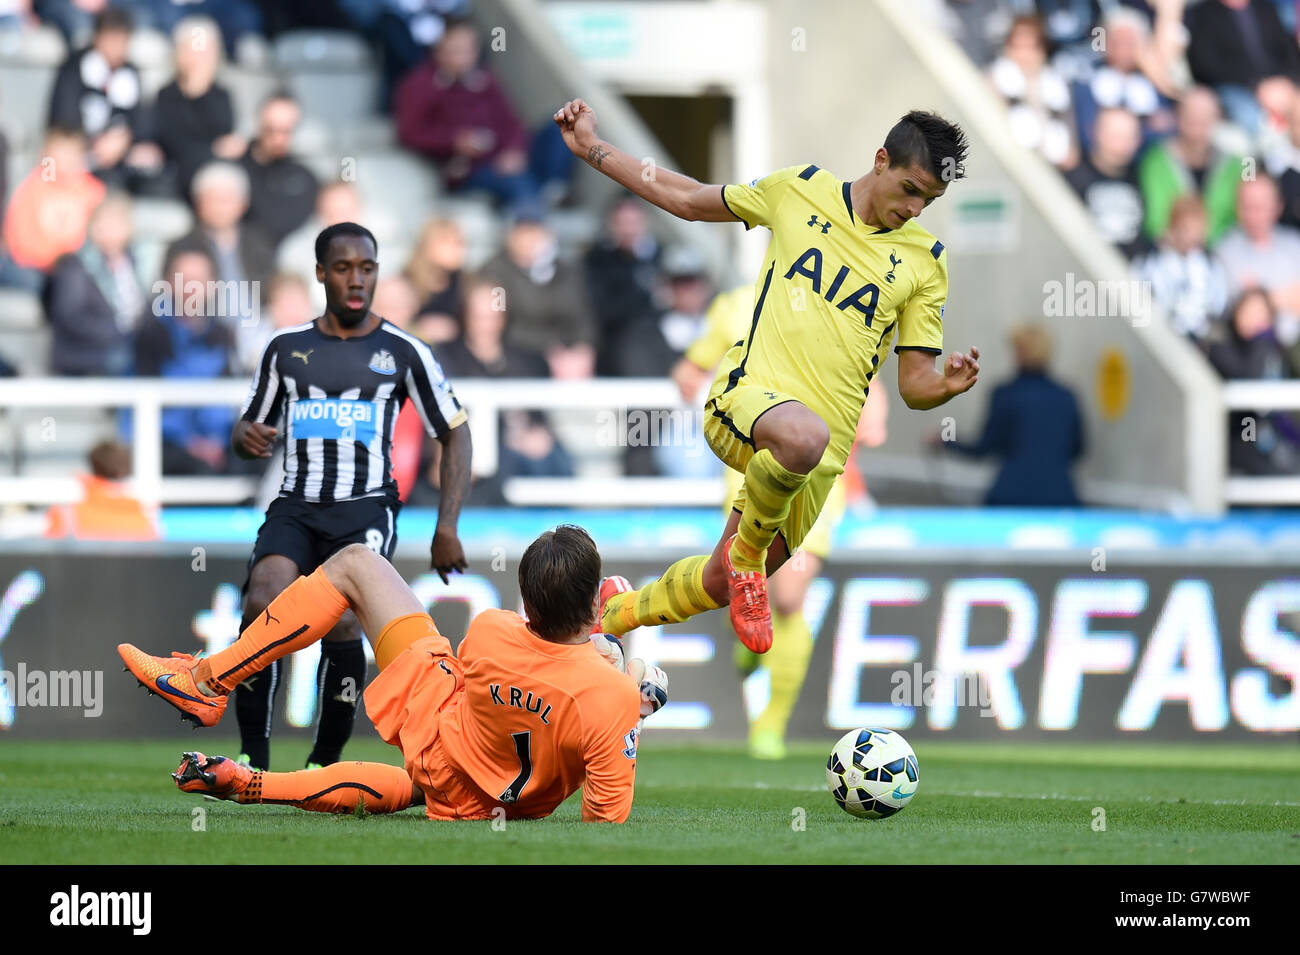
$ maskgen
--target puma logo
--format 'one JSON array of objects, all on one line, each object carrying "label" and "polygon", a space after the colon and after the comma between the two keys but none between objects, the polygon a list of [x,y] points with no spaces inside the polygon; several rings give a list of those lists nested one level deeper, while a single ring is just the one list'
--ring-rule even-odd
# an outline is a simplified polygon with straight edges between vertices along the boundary
[{"label": "puma logo", "polygon": [[314,349],[309,349],[305,352],[295,351],[291,351],[291,357],[296,357],[301,359],[305,365],[308,364],[309,357],[314,351]]},{"label": "puma logo", "polygon": [[277,624],[281,622],[278,618],[274,618],[269,612],[269,607],[265,611],[266,618],[265,623],[266,625],[270,625],[270,623],[273,619]]}]

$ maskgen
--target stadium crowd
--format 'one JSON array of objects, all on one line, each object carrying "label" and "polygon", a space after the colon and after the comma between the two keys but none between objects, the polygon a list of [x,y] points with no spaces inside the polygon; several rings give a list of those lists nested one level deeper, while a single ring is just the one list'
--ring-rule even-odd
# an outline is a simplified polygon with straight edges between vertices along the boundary
[{"label": "stadium crowd", "polygon": [[[1300,57],[1295,0],[946,0],[947,27],[981,68],[1003,102],[1015,140],[1057,167],[1080,198],[1098,229],[1127,259],[1173,327],[1194,341],[1225,380],[1300,377]],[[1234,471],[1259,475],[1300,471],[1300,431],[1286,414],[1262,415],[1268,439],[1242,439],[1242,420],[1260,417],[1248,412],[1231,417],[1230,465]]]},{"label": "stadium crowd", "polygon": [[[661,248],[641,202],[622,196],[605,210],[596,238],[583,249],[557,235],[551,218],[574,204],[571,157],[546,117],[521,117],[481,54],[483,39],[467,19],[469,0],[335,0],[329,3],[232,0],[17,0],[0,17],[0,31],[56,27],[69,51],[54,80],[36,160],[20,182],[0,182],[4,200],[0,285],[38,296],[53,337],[48,373],[71,376],[247,377],[271,332],[310,320],[323,303],[314,271],[313,236],[340,220],[365,222],[377,235],[384,270],[374,309],[431,344],[451,379],[667,375],[701,328],[714,290],[704,265],[687,250]],[[946,22],[1003,100],[1015,138],[1061,170],[1104,235],[1130,260],[1175,328],[1193,339],[1224,377],[1295,377],[1300,367],[1300,62],[1294,0],[946,0]],[[478,197],[495,218],[504,241],[471,270],[461,221],[434,208],[418,226],[405,208],[376,204],[349,176],[321,177],[293,149],[304,111],[287,86],[263,97],[250,117],[221,81],[223,63],[261,62],[277,32],[302,24],[352,30],[378,49],[379,95],[401,148],[430,165],[447,195]],[[242,473],[227,444],[233,411],[171,409],[163,421],[167,474]],[[544,415],[519,413],[502,420],[501,477],[572,475],[575,462]],[[193,226],[151,257],[138,250],[133,202],[186,202]],[[173,40],[173,76],[150,97],[130,56],[132,34],[142,28],[166,32]],[[1233,468],[1265,474],[1300,468],[1300,432],[1278,421],[1276,450],[1234,453]],[[213,316],[186,305],[185,284],[209,279],[257,290]],[[435,494],[436,448],[430,442],[404,493],[414,502]],[[661,473],[664,464],[630,449],[624,464],[629,473]],[[482,504],[501,500],[499,485],[475,488]],[[0,173],[8,166],[9,146],[0,134]]]}]

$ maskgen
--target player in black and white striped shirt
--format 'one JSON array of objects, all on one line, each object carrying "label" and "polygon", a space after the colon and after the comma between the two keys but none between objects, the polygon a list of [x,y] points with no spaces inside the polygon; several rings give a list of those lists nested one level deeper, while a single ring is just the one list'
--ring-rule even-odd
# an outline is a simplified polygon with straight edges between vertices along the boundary
[{"label": "player in black and white striped shirt", "polygon": [[[378,275],[377,246],[371,232],[354,223],[340,223],[322,231],[316,241],[317,276],[326,289],[326,312],[315,321],[276,332],[266,345],[231,443],[239,456],[270,458],[275,437],[283,431],[285,478],[278,498],[270,504],[251,557],[241,631],[296,577],[309,573],[341,547],[357,541],[390,559],[396,542],[395,519],[401,504],[391,469],[391,447],[397,415],[408,396],[414,403],[428,432],[442,444],[440,512],[431,548],[431,565],[442,577],[467,567],[457,529],[460,507],[469,484],[471,448],[466,416],[428,346],[369,311]],[[320,724],[308,765],[336,763],[351,732],[356,702],[365,683],[365,661],[357,619],[349,611],[322,644]],[[244,752],[254,767],[268,769],[272,705],[280,679],[279,662],[242,684],[234,696]]]}]

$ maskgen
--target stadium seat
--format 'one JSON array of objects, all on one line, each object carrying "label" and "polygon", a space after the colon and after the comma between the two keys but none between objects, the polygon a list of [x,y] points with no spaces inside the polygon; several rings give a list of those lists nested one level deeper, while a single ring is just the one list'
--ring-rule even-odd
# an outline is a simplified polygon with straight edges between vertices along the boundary
[{"label": "stadium seat", "polygon": [[106,409],[85,409],[62,407],[55,412],[34,408],[23,410],[14,431],[19,442],[22,475],[30,477],[62,477],[88,470],[86,455],[97,442],[116,436],[116,412]]},{"label": "stadium seat", "polygon": [[347,157],[355,160],[355,180],[365,204],[400,210],[417,210],[430,207],[442,191],[438,175],[429,163],[401,150],[385,150],[351,154]]},{"label": "stadium seat", "polygon": [[367,44],[357,36],[343,31],[301,30],[285,32],[275,40],[275,68],[285,77],[285,83],[302,104],[304,113],[336,126],[375,113],[378,101],[379,77]]},{"label": "stadium seat", "polygon": [[43,310],[39,297],[32,293],[14,288],[0,288],[0,330],[27,332],[40,328],[43,321]]},{"label": "stadium seat", "polygon": [[218,83],[226,88],[231,95],[235,119],[235,131],[251,136],[256,130],[258,108],[263,100],[278,88],[280,82],[277,76],[270,70],[225,64],[219,72]]},{"label": "stadium seat", "polygon": [[553,209],[547,216],[547,223],[555,234],[561,257],[568,261],[573,261],[581,258],[583,251],[595,241],[601,228],[601,219],[598,214],[587,208]]},{"label": "stadium seat", "polygon": [[60,35],[51,28],[42,27],[31,31],[0,31],[0,120],[10,140],[11,148],[37,148],[41,143],[48,116],[50,97],[57,68],[66,55],[66,48]]},{"label": "stadium seat", "polygon": [[150,102],[155,99],[159,90],[170,82],[174,75],[174,67],[171,41],[162,32],[153,29],[141,28],[133,31],[128,50],[128,60],[139,71],[144,100]]},{"label": "stadium seat", "polygon": [[364,116],[331,130],[336,145],[344,152],[350,154],[355,151],[368,152],[398,148],[395,126],[390,117]]}]

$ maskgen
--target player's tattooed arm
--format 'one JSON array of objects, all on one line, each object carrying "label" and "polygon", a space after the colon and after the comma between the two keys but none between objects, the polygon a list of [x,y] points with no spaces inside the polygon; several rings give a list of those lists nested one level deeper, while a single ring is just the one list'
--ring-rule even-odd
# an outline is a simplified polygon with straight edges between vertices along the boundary
[{"label": "player's tattooed arm", "polygon": [[468,424],[461,424],[447,432],[438,439],[442,446],[439,470],[440,498],[438,519],[431,547],[431,568],[438,572],[444,583],[448,582],[448,573],[467,570],[467,563],[457,530],[460,512],[469,488],[471,475],[472,444]]},{"label": "player's tattooed arm", "polygon": [[738,221],[722,200],[722,187],[718,185],[705,185],[692,178],[665,168],[650,159],[639,159],[596,136],[596,117],[593,109],[580,98],[565,103],[553,116],[568,148],[594,168],[647,201],[674,215],[689,221]]}]

